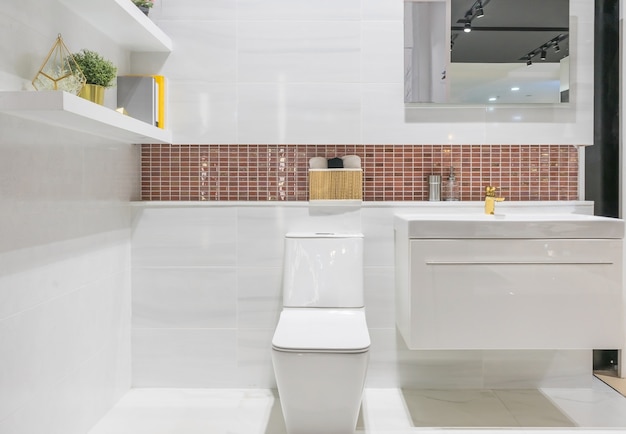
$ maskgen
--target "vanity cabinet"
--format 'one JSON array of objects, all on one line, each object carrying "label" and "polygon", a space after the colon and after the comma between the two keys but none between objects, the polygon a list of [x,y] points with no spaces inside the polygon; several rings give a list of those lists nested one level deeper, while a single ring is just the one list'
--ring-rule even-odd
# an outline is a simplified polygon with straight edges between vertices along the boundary
[{"label": "vanity cabinet", "polygon": [[409,349],[590,349],[621,348],[623,343],[622,238],[524,238],[517,234],[515,238],[507,238],[503,230],[497,237],[463,238],[431,238],[413,238],[401,220],[396,226],[395,260],[396,264],[396,310],[397,326]]}]

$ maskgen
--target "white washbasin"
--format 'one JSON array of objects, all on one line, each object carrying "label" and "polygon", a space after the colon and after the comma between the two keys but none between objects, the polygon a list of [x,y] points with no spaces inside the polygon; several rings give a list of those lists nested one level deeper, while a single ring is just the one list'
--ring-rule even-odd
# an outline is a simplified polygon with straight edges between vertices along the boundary
[{"label": "white washbasin", "polygon": [[395,226],[411,238],[453,239],[468,238],[564,238],[621,239],[624,235],[624,220],[620,219],[578,214],[504,214],[488,215],[479,213],[451,214],[396,214]]}]

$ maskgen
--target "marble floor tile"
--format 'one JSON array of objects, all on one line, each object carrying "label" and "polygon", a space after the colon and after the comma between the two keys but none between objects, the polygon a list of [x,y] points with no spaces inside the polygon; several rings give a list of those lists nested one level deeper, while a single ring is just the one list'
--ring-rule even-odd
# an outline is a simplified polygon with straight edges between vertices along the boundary
[{"label": "marble floor tile", "polygon": [[[365,389],[356,434],[459,434],[535,434],[604,434],[608,432],[626,432],[626,398],[595,378],[591,388],[585,389],[499,390],[469,390]],[[87,434],[286,434],[278,397],[275,390],[263,389],[133,389]]]}]

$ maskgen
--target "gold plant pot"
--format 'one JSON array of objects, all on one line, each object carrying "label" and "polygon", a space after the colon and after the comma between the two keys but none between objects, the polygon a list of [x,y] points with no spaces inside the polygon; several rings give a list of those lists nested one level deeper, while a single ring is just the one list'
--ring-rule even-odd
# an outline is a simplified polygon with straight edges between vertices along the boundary
[{"label": "gold plant pot", "polygon": [[99,85],[89,84],[85,84],[81,90],[79,96],[95,103],[102,105],[104,104],[105,87]]}]

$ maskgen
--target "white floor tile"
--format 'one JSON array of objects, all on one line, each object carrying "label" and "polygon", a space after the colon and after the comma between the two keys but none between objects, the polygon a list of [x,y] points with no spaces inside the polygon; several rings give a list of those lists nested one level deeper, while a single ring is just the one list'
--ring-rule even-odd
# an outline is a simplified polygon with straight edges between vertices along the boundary
[{"label": "white floor tile", "polygon": [[[626,398],[595,378],[592,387],[587,389],[542,389],[538,395],[526,391],[493,391],[489,395],[459,390],[456,397],[451,391],[403,391],[399,389],[366,389],[356,434],[453,434],[462,430],[462,434],[536,434],[600,434],[608,432],[626,432]],[[286,434],[278,397],[275,391],[267,389],[133,389],[124,396],[118,404],[87,434]],[[430,406],[430,413],[443,409],[436,406],[437,396],[451,412],[460,403],[465,418],[472,411],[471,424],[480,419],[480,412],[490,412],[486,402],[498,397],[501,413],[496,420],[507,420],[506,410],[519,424],[528,418],[526,413],[535,411],[536,415],[531,414],[530,420],[537,421],[546,416],[532,401],[532,396],[541,395],[549,400],[563,413],[564,421],[570,422],[570,426],[548,428],[536,427],[502,427],[478,428],[466,427],[446,428],[445,424],[429,427],[415,427],[411,411],[407,396],[416,394],[425,406]],[[447,413],[446,418],[454,417]]]}]

